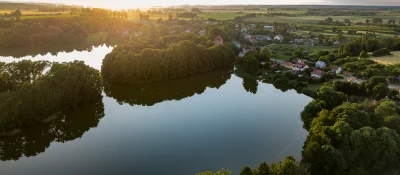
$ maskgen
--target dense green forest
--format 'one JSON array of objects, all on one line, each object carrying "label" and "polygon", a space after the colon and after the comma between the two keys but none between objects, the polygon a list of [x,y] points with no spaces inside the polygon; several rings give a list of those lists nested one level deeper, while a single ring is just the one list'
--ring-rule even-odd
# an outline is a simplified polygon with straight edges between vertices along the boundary
[{"label": "dense green forest", "polygon": [[180,100],[192,96],[196,94],[201,94],[208,88],[220,88],[224,84],[231,78],[232,68],[228,68],[216,70],[211,72],[183,78],[149,84],[122,85],[118,85],[107,83],[106,82],[104,90],[106,95],[115,99],[120,103],[126,103],[135,106],[133,105],[151,106],[157,103],[165,101],[176,100]]},{"label": "dense green forest", "polygon": [[309,170],[311,174],[396,174],[400,173],[400,124],[399,109],[397,103],[396,104],[398,92],[389,90],[386,79],[382,77],[373,77],[359,85],[351,83],[343,82],[328,83],[319,90],[318,97],[307,105],[301,115],[305,126],[309,132],[302,155],[302,163],[309,165]]},{"label": "dense green forest", "polygon": [[24,60],[19,62],[5,63],[0,63],[0,112],[0,129],[3,131],[10,131],[16,129],[34,125],[42,122],[52,115],[96,101],[102,98],[102,84],[99,71],[96,70],[86,65],[82,62],[77,61],[68,63],[51,63],[44,61],[34,61]]},{"label": "dense green forest", "polygon": [[145,43],[137,41],[128,49],[124,46],[119,49],[120,45],[104,58],[101,71],[104,79],[105,80],[112,83],[123,84],[148,83],[155,82],[189,76],[214,70],[220,68],[230,66],[233,62],[235,57],[233,52],[229,47],[224,45],[207,47],[199,45],[192,41],[184,40],[162,49],[147,48]]}]

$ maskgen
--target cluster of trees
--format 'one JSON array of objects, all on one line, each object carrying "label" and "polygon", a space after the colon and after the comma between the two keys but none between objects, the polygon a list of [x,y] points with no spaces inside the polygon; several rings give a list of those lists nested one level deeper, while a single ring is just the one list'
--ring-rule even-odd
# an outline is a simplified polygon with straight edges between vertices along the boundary
[{"label": "cluster of trees", "polygon": [[151,16],[147,15],[144,15],[140,13],[139,16],[140,20],[149,20],[149,17]]},{"label": "cluster of trees", "polygon": [[4,12],[3,16],[6,17],[14,17],[18,18],[22,16],[22,12],[20,10],[16,10],[10,13]]},{"label": "cluster of trees", "polygon": [[70,110],[97,100],[101,99],[102,85],[99,71],[96,70],[86,65],[82,62],[77,61],[68,63],[51,63],[43,61],[38,61],[34,62],[28,60],[24,61],[9,63],[0,63],[0,91],[0,131],[10,131],[15,129],[28,127],[40,123],[48,117],[57,113]]},{"label": "cluster of trees", "polygon": [[[362,85],[349,84],[344,82],[336,83],[322,87],[318,93],[318,97],[307,105],[301,115],[305,127],[309,132],[303,148],[301,164],[308,165],[308,172],[311,174],[398,174],[400,171],[400,124],[399,109],[396,103],[388,98],[383,98],[382,91],[386,91],[387,83],[385,79],[380,77],[370,78],[372,79]],[[361,93],[363,89],[368,94],[372,93],[376,100],[382,99],[383,100],[377,101],[367,99],[363,101],[357,98],[351,98],[350,95]]]},{"label": "cluster of trees", "polygon": [[[259,167],[253,169],[247,166],[241,169],[240,175],[292,175],[307,174],[307,169],[303,166],[298,163],[293,157],[289,156],[285,158],[285,160],[278,163],[274,163],[270,165],[264,162],[262,162],[259,166]],[[231,175],[230,171],[226,169],[223,169],[215,173],[208,171],[209,172],[198,173],[195,175]]]},{"label": "cluster of trees", "polygon": [[378,50],[377,50],[372,53],[372,55],[376,57],[390,55],[391,54],[389,49],[385,48],[383,48]]},{"label": "cluster of trees", "polygon": [[177,11],[176,15],[177,17],[184,18],[192,18],[197,17],[197,13],[192,12],[188,12],[178,13]]},{"label": "cluster of trees", "polygon": [[231,49],[227,46],[214,46],[207,48],[201,45],[198,45],[192,41],[185,40],[171,45],[167,48],[163,49],[154,49],[144,46],[140,49],[125,50],[123,49],[115,49],[104,58],[102,66],[102,73],[104,80],[112,83],[129,84],[154,82],[179,78],[206,72],[231,65],[234,60],[234,55]]},{"label": "cluster of trees", "polygon": [[86,17],[74,17],[72,18],[50,18],[28,19],[17,21],[6,20],[2,22],[0,20],[0,47],[6,48],[40,46],[44,45],[65,44],[71,43],[72,44],[84,42],[89,33],[98,32],[105,32],[114,33],[118,30],[132,25],[125,20],[110,18]]},{"label": "cluster of trees", "polygon": [[344,71],[354,72],[357,77],[365,78],[369,78],[375,76],[382,76],[388,78],[390,81],[394,82],[397,77],[400,76],[400,65],[396,64],[397,65],[386,65],[380,64],[370,59],[363,58],[363,57],[367,57],[366,52],[362,52],[361,57],[362,58],[353,58],[349,57],[337,59],[337,60],[331,63],[334,65],[343,65],[342,67]]},{"label": "cluster of trees", "polygon": [[338,57],[355,56],[359,56],[359,55],[362,51],[369,52],[373,52],[378,50],[382,48],[386,48],[390,50],[399,50],[400,48],[400,39],[387,38],[379,39],[368,37],[360,37],[362,38],[357,38],[350,41],[341,45],[338,53]]}]

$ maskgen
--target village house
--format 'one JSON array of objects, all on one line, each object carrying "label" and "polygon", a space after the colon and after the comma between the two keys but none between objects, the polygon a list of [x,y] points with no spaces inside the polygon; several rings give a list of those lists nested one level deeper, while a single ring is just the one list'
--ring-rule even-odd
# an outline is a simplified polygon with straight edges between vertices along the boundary
[{"label": "village house", "polygon": [[273,38],[275,39],[273,40],[279,41],[283,41],[284,37],[280,34],[279,34]]},{"label": "village house", "polygon": [[199,33],[199,35],[204,36],[206,31],[204,30],[200,30]]},{"label": "village house", "polygon": [[347,79],[348,82],[357,83],[355,84],[360,84],[362,81],[353,76],[349,77]]},{"label": "village house", "polygon": [[224,43],[223,38],[219,35],[215,37],[214,41],[215,45],[223,45]]},{"label": "village house", "polygon": [[295,58],[293,61],[296,63],[304,64],[308,61],[305,59],[299,58]]},{"label": "village house", "polygon": [[280,65],[288,69],[292,69],[293,65],[293,63],[289,62],[284,62]]},{"label": "village house", "polygon": [[336,66],[332,66],[331,68],[331,72],[335,74],[340,74],[342,70],[340,67]]},{"label": "village house", "polygon": [[324,72],[320,70],[316,69],[312,72],[311,73],[311,77],[319,79],[324,75]]},{"label": "village house", "polygon": [[326,63],[322,61],[317,61],[315,65],[316,68],[323,69],[326,67]]},{"label": "village house", "polygon": [[266,30],[275,30],[275,27],[273,26],[265,25],[264,28]]},{"label": "village house", "polygon": [[243,51],[239,53],[238,57],[240,58],[244,57],[246,53],[251,51],[251,49],[247,49],[243,48],[242,50]]},{"label": "village house", "polygon": [[295,63],[297,64],[293,64],[292,69],[294,71],[301,71],[302,72],[309,68],[306,64],[300,63]]},{"label": "village house", "polygon": [[298,30],[294,27],[291,27],[286,30],[289,32],[296,32]]},{"label": "village house", "polygon": [[270,36],[266,35],[256,35],[255,37],[257,41],[271,41],[272,39]]},{"label": "village house", "polygon": [[304,39],[295,39],[294,38],[293,43],[298,44],[303,44],[304,43]]},{"label": "village house", "polygon": [[334,42],[333,45],[337,46],[341,44],[342,43],[338,40]]}]

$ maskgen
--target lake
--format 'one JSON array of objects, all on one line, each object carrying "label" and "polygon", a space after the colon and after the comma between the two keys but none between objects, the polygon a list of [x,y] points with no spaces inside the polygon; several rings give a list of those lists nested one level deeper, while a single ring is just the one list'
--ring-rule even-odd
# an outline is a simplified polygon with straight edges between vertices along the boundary
[{"label": "lake", "polygon": [[[197,173],[210,170],[214,171],[224,168],[230,169],[233,174],[239,174],[241,168],[245,166],[257,167],[263,160],[270,163],[282,160],[290,154],[300,161],[302,148],[307,132],[302,127],[300,112],[313,99],[292,90],[283,92],[272,85],[234,76],[232,69],[222,69],[210,73],[158,83],[126,86],[105,85],[102,101],[70,112],[64,116],[49,123],[25,130],[16,136],[0,138],[0,174],[28,174],[32,175],[53,174],[97,174],[184,175],[193,175]],[[112,47],[102,45],[93,47],[88,50],[61,52],[56,54],[47,54],[16,58],[10,57],[0,57],[0,61],[10,62],[24,59],[58,61],[82,60],[90,66],[100,69],[103,56],[112,50]]]}]

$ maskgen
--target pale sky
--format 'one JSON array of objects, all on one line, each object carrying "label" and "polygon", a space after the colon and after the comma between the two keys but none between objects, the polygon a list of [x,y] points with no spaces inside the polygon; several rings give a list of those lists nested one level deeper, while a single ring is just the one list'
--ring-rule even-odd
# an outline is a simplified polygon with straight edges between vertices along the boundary
[{"label": "pale sky", "polygon": [[59,3],[65,4],[69,4],[82,5],[86,6],[107,8],[118,9],[123,9],[140,7],[159,6],[184,5],[182,4],[197,5],[213,5],[242,4],[283,5],[300,5],[304,4],[311,5],[375,5],[396,6],[400,6],[400,0],[12,0],[10,1],[29,2]]}]

